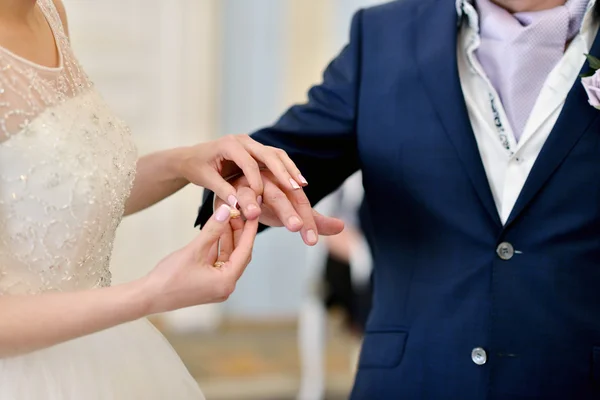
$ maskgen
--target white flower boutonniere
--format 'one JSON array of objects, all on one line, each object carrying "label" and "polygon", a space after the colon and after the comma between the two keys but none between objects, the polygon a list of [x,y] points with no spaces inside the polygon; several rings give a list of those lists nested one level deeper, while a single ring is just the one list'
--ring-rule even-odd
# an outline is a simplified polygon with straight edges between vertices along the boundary
[{"label": "white flower boutonniere", "polygon": [[600,59],[597,58],[586,53],[586,56],[591,70],[584,74],[582,74],[581,79],[582,84],[585,89],[588,96],[588,100],[589,104],[595,108],[600,110]]}]

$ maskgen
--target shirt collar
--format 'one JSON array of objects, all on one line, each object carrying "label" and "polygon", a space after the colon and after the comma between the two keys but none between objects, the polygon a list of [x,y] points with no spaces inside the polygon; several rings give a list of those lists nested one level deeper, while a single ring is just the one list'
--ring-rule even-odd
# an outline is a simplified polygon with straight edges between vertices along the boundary
[{"label": "shirt collar", "polygon": [[456,0],[456,6],[458,17],[458,27],[465,23],[471,28],[478,32],[479,32],[479,19],[478,14],[473,4],[473,0]]},{"label": "shirt collar", "polygon": [[[461,11],[463,4],[464,3],[468,3],[472,5],[473,4],[473,0],[456,0],[456,8],[459,15],[463,14],[461,12]],[[590,0],[587,8],[588,12],[589,10],[589,9],[593,7],[596,1],[597,0]]]}]

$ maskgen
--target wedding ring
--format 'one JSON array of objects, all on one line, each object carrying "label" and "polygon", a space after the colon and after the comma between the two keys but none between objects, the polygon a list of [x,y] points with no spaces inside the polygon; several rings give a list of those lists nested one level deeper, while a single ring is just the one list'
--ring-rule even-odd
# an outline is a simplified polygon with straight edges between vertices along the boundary
[{"label": "wedding ring", "polygon": [[232,219],[239,218],[241,215],[240,211],[235,208],[230,208],[230,218]]},{"label": "wedding ring", "polygon": [[213,264],[214,268],[221,268],[224,264],[225,266],[225,262],[221,261],[218,261]]}]

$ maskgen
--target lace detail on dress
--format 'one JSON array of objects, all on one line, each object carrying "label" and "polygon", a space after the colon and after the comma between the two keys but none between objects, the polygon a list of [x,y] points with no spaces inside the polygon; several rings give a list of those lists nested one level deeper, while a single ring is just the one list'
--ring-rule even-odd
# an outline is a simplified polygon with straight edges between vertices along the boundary
[{"label": "lace detail on dress", "polygon": [[137,156],[128,127],[114,115],[99,95],[73,55],[52,0],[38,0],[39,5],[54,33],[61,60],[59,68],[49,68],[36,65],[15,55],[4,49],[0,49],[0,293],[36,293],[49,290],[63,291],[110,285],[109,263],[116,229],[122,218],[125,202],[130,192],[134,177]]},{"label": "lace detail on dress", "polygon": [[90,89],[92,85],[71,52],[69,41],[65,33],[59,16],[51,0],[38,1],[39,6],[47,20],[54,35],[60,58],[60,66],[56,68],[50,68],[37,65],[16,55],[5,49],[0,48],[0,141],[4,140],[10,136],[18,133],[41,112],[50,107],[55,106]]}]

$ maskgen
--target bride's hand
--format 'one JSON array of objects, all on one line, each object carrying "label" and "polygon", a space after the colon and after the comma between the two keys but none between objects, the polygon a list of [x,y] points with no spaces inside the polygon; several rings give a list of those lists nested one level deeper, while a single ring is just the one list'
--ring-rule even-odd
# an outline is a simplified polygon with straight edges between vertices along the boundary
[{"label": "bride's hand", "polygon": [[[144,285],[151,299],[148,313],[153,314],[196,305],[225,301],[233,291],[238,280],[251,260],[252,249],[258,226],[258,220],[244,222],[241,218],[231,218],[230,213],[240,213],[223,204],[217,210],[201,231],[197,238],[186,246],[163,259],[145,279]],[[219,239],[222,235],[221,248],[219,253]]]},{"label": "bride's hand", "polygon": [[287,187],[292,190],[305,186],[307,183],[294,163],[283,150],[263,145],[253,140],[247,135],[230,135],[213,141],[182,149],[180,160],[180,173],[187,181],[212,190],[220,198],[225,199],[234,208],[237,204],[236,189],[224,179],[242,172],[254,192],[258,195],[263,194],[263,183],[260,172],[260,168],[266,168],[271,171],[282,187]]}]

